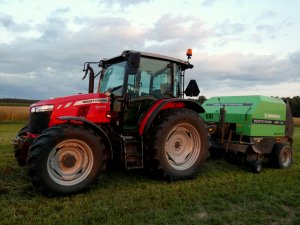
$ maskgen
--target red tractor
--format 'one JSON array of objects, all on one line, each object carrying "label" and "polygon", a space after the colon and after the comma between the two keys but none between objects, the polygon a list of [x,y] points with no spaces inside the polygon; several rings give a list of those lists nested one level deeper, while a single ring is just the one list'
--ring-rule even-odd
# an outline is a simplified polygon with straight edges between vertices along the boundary
[{"label": "red tractor", "polygon": [[[75,193],[89,187],[97,178],[100,172],[106,169],[111,163],[122,164],[126,169],[147,168],[160,178],[175,179],[182,179],[195,176],[206,160],[208,149],[208,135],[203,121],[198,114],[205,111],[198,102],[190,99],[184,99],[184,95],[196,96],[200,93],[196,82],[192,79],[184,92],[184,70],[194,68],[189,62],[165,56],[144,52],[124,51],[121,55],[110,59],[104,59],[99,62],[86,62],[84,66],[85,76],[89,73],[89,93],[70,96],[41,101],[31,105],[29,124],[21,129],[14,142],[15,155],[19,165],[28,167],[33,186],[42,192],[49,194],[66,194]],[[95,76],[93,67],[97,63],[101,71]],[[98,87],[94,94],[94,80],[99,75]],[[187,52],[188,60],[191,56],[191,52]]]}]

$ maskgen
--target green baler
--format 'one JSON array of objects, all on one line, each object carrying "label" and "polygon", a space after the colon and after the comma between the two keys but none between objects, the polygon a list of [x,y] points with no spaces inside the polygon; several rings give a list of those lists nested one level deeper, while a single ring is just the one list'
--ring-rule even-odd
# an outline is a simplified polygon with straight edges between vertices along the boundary
[{"label": "green baler", "polygon": [[221,97],[213,97],[205,101],[202,105],[206,112],[200,115],[208,125],[211,136],[211,142],[210,153],[213,156],[225,153],[225,157],[230,161],[240,161],[249,163],[255,172],[260,172],[263,158],[268,158],[271,164],[276,167],[283,168],[289,167],[292,161],[292,149],[293,121],[289,105],[278,98],[263,96],[225,96]]}]

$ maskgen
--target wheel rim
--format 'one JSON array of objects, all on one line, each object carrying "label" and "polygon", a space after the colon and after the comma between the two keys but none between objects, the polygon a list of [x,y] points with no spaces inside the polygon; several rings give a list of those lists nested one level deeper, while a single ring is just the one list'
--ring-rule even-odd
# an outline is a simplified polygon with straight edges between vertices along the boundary
[{"label": "wheel rim", "polygon": [[286,149],[283,151],[282,152],[281,156],[282,164],[284,167],[288,167],[290,165],[291,159],[291,155],[289,150],[287,149]]},{"label": "wheel rim", "polygon": [[165,144],[165,151],[166,157],[170,165],[177,170],[184,170],[188,169],[194,165],[198,158],[201,150],[201,139],[199,134],[195,127],[190,124],[185,123],[181,123],[176,126],[168,133]]},{"label": "wheel rim", "polygon": [[83,181],[90,173],[92,169],[94,162],[93,152],[89,146],[85,142],[75,139],[70,139],[62,142],[55,146],[51,151],[48,157],[47,164],[47,170],[50,177],[53,181],[61,185],[68,186],[75,185]]}]

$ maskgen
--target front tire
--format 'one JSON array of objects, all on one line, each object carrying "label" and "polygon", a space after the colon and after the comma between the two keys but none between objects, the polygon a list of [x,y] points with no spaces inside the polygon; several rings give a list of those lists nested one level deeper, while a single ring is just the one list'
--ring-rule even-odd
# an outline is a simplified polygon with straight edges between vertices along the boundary
[{"label": "front tire", "polygon": [[152,127],[148,137],[148,153],[150,156],[150,166],[155,176],[175,180],[193,177],[198,174],[199,171],[205,162],[208,154],[208,135],[205,128],[204,123],[197,113],[189,109],[170,109],[172,110],[167,110],[161,114]]},{"label": "front tire", "polygon": [[70,194],[78,192],[88,188],[91,184],[95,182],[103,166],[103,153],[104,147],[100,137],[91,130],[83,126],[75,125],[59,125],[59,126],[48,128],[36,139],[30,149],[28,157],[29,175],[32,181],[33,186],[45,194]]},{"label": "front tire", "polygon": [[25,140],[24,141],[23,136],[26,136],[28,131],[28,125],[27,125],[22,128],[21,128],[16,137],[16,142],[14,146],[14,152],[17,163],[18,161],[19,166],[23,167],[27,164],[26,163],[28,152],[29,147],[31,143],[31,141]]}]

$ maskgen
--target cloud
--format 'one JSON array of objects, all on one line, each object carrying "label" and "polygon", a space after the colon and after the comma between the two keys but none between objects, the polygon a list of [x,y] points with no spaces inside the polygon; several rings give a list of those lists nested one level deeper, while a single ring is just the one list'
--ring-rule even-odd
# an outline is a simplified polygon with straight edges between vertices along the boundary
[{"label": "cloud", "polygon": [[241,33],[245,32],[247,28],[247,25],[242,23],[236,22],[231,22],[231,20],[227,19],[226,20],[219,24],[215,27],[216,31],[216,32],[218,35],[219,36],[238,35],[241,35]]},{"label": "cloud", "polygon": [[12,16],[6,14],[0,13],[0,28],[2,25],[3,29],[4,27],[7,31],[20,33],[23,32],[27,32],[33,29],[30,24],[24,22],[20,23],[15,22]]},{"label": "cloud", "polygon": [[67,95],[85,91],[87,88],[87,81],[81,81],[82,75],[82,69],[84,61],[98,61],[104,57],[110,57],[121,54],[124,49],[129,48],[135,49],[139,46],[143,46],[143,32],[133,26],[123,18],[103,17],[88,20],[84,28],[78,31],[73,31],[68,28],[67,21],[63,20],[59,15],[52,14],[45,22],[39,26],[40,35],[36,38],[19,38],[8,44],[0,44],[0,81],[0,97],[19,97],[37,98],[41,99],[63,95]]},{"label": "cloud", "polygon": [[184,16],[174,16],[170,14],[167,14],[160,17],[154,24],[153,28],[148,30],[144,34],[145,46],[145,50],[154,51],[158,51],[162,54],[168,54],[172,53],[173,57],[181,57],[186,48],[200,48],[205,44],[209,37],[213,36],[213,30],[209,28],[206,28],[204,23],[200,19]]},{"label": "cloud", "polygon": [[[87,90],[87,80],[81,81],[83,75],[82,66],[85,61],[98,61],[104,57],[109,58],[120,54],[124,49],[132,49],[153,52],[183,59],[185,58],[184,54],[187,47],[195,50],[192,62],[195,66],[193,70],[187,71],[187,79],[196,79],[205,95],[217,92],[234,90],[239,91],[251,90],[255,87],[262,88],[263,86],[280,85],[285,81],[299,82],[300,51],[292,52],[288,58],[280,59],[272,55],[244,54],[237,53],[211,54],[203,52],[203,47],[212,39],[221,42],[225,45],[228,40],[239,38],[249,30],[247,24],[227,20],[210,29],[201,19],[195,17],[177,16],[170,14],[163,15],[155,21],[152,27],[144,28],[138,27],[123,16],[100,16],[95,18],[78,16],[68,20],[63,17],[69,12],[69,8],[62,8],[52,12],[45,22],[34,27],[38,35],[30,38],[18,38],[8,44],[0,44],[0,97],[17,97],[39,99],[79,93]],[[252,38],[257,42],[262,42],[264,33],[274,31],[267,23],[258,25],[257,29]],[[13,18],[7,15],[1,14],[0,19],[0,25],[9,29],[14,29],[21,24],[15,22]],[[69,23],[79,24],[81,28],[76,30],[70,29]],[[148,1],[131,1],[127,4],[137,4]],[[238,49],[232,49],[232,52],[238,52]],[[121,0],[113,2],[121,4]]]},{"label": "cloud", "polygon": [[5,27],[9,27],[13,25],[14,23],[12,17],[8,15],[2,14],[0,14],[0,25],[4,26]]},{"label": "cloud", "polygon": [[211,6],[216,2],[218,1],[216,0],[203,0],[201,4],[202,6],[207,7]]},{"label": "cloud", "polygon": [[102,3],[107,7],[111,7],[111,6],[116,4],[120,6],[123,9],[128,7],[132,5],[138,5],[136,4],[147,3],[154,1],[152,0],[129,0],[125,1],[121,0],[101,0],[100,3]]},{"label": "cloud", "polygon": [[267,20],[273,20],[277,18],[278,17],[278,13],[274,11],[270,10],[264,10],[261,14],[256,17],[256,22],[259,22]]},{"label": "cloud", "polygon": [[[300,51],[291,55],[289,59],[280,59],[272,55],[242,54],[234,53],[219,55],[207,55],[209,54],[194,55],[192,62],[195,66],[193,70],[187,72],[187,78],[197,80],[203,95],[212,96],[236,93],[236,95],[248,94],[259,94],[266,93],[263,87],[268,91],[269,95],[278,96],[288,96],[289,94],[285,89],[287,85],[282,84],[291,83],[290,87],[295,89],[295,85],[300,83],[299,75]],[[277,87],[278,89],[272,88],[269,87]]]}]

